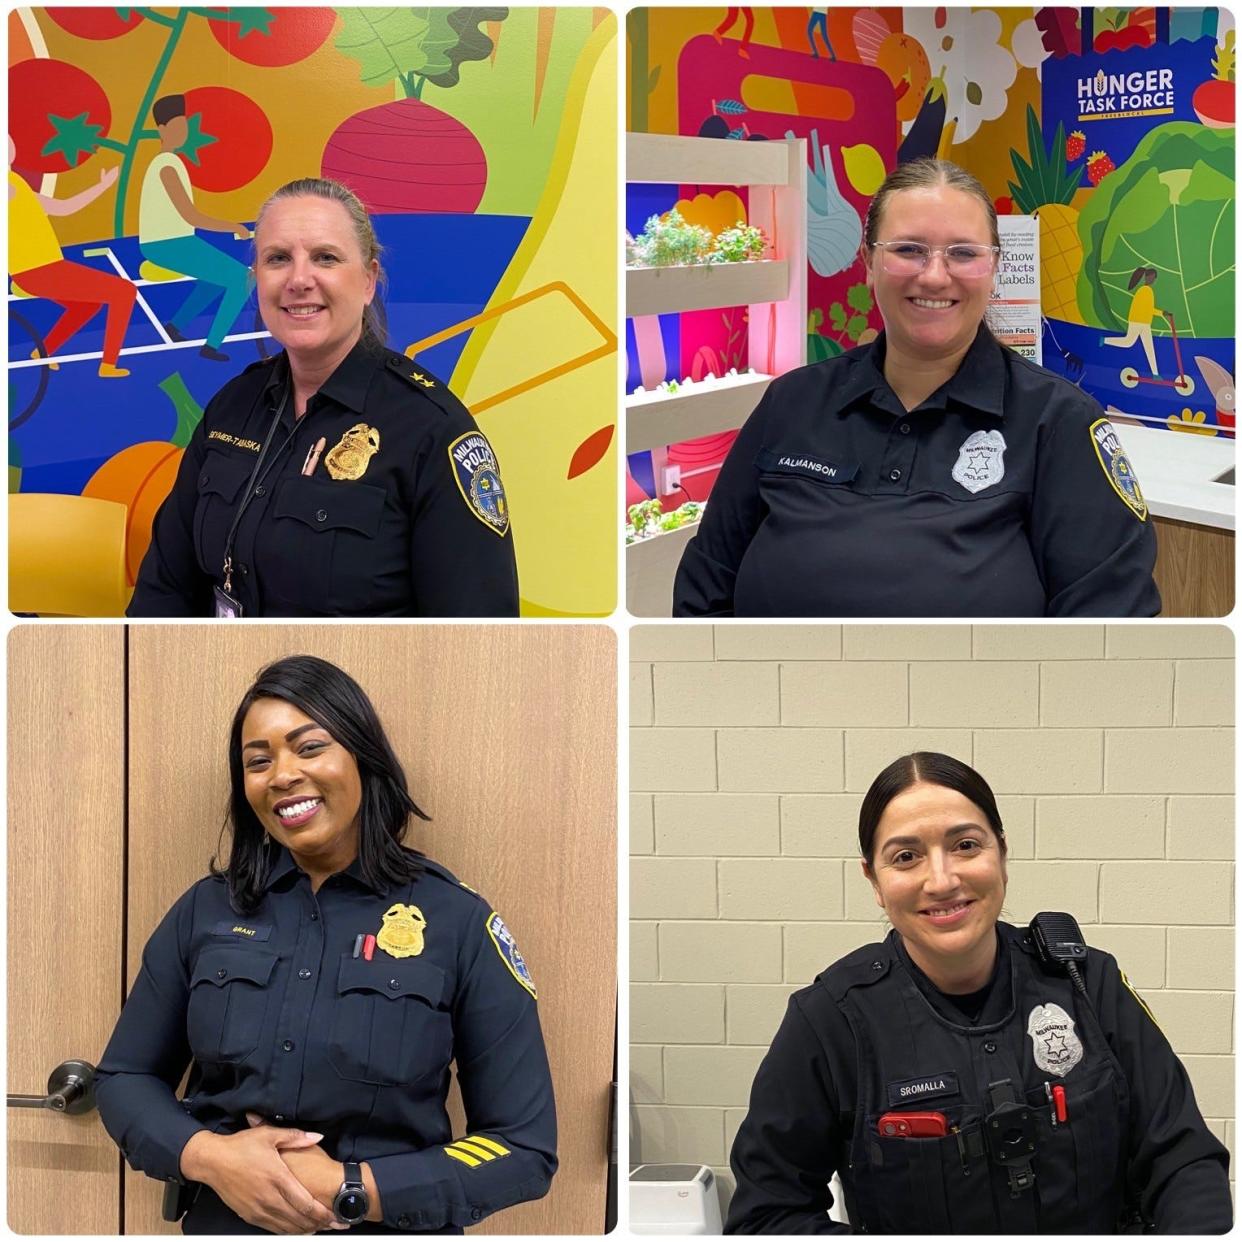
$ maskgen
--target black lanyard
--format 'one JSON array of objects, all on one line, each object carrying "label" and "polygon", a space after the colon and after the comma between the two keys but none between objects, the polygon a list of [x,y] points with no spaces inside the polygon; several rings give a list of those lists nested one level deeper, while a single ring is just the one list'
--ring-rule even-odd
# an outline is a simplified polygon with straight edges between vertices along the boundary
[{"label": "black lanyard", "polygon": [[230,596],[232,592],[231,576],[232,570],[231,553],[237,530],[244,513],[255,493],[256,481],[260,482],[267,477],[272,465],[276,463],[297,432],[298,424],[296,418],[293,428],[273,457],[266,471],[260,474],[273,439],[281,416],[287,403],[291,382],[286,385],[246,487],[246,492],[236,512],[226,538],[223,568],[224,579],[223,591]]}]

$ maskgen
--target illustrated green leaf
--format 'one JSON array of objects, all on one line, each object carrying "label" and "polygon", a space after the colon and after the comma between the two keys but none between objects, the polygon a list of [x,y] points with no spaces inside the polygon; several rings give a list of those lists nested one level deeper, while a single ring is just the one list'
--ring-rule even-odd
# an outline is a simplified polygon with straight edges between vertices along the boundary
[{"label": "illustrated green leaf", "polygon": [[846,320],[846,314],[840,302],[834,302],[829,309],[829,316],[831,324],[833,330],[839,333],[845,328]]},{"label": "illustrated green leaf", "polygon": [[866,316],[858,314],[851,316],[846,326],[846,333],[851,340],[857,342],[862,333],[866,330],[868,323]]},{"label": "illustrated green leaf", "polygon": [[229,7],[223,19],[237,25],[237,34],[239,39],[255,33],[270,37],[270,27],[276,16],[268,10],[261,8],[239,7]]},{"label": "illustrated green leaf", "polygon": [[649,94],[655,91],[661,73],[661,65],[656,65],[649,75],[647,83],[647,93]]},{"label": "illustrated green leaf", "polygon": [[860,282],[850,287],[847,293],[847,303],[852,308],[865,316],[872,310],[874,305],[871,293],[868,287],[865,283]]},{"label": "illustrated green leaf", "polygon": [[343,21],[342,31],[333,43],[336,48],[359,64],[361,81],[367,86],[377,86],[399,79],[422,63],[421,43],[428,25],[426,18],[413,9],[341,7],[338,11]]},{"label": "illustrated green leaf", "polygon": [[194,166],[200,166],[201,162],[197,153],[203,148],[219,141],[216,137],[205,132],[202,128],[202,118],[201,113],[195,113],[187,117],[187,136],[185,142],[177,149],[179,154],[183,154]]},{"label": "illustrated green leaf", "polygon": [[41,150],[40,155],[62,154],[70,166],[76,166],[84,155],[88,155],[97,149],[103,126],[89,123],[89,112],[83,112],[71,118],[65,118],[49,114],[48,119],[55,133]]}]

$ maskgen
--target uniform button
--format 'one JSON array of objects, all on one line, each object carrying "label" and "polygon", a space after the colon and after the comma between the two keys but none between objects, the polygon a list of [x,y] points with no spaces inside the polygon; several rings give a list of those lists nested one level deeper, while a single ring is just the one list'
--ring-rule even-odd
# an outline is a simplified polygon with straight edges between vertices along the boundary
[{"label": "uniform button", "polygon": [[264,485],[259,485],[256,489],[255,493],[256,497],[262,497],[266,495],[266,489]]},{"label": "uniform button", "polygon": [[317,921],[319,917],[317,910],[312,912],[310,917],[312,921]]},{"label": "uniform button", "polygon": [[398,1217],[396,1222],[399,1228],[403,1229],[409,1229],[412,1224],[411,1218],[407,1215],[402,1215]]},{"label": "uniform button", "polygon": [[216,973],[218,978],[222,979],[226,978],[228,973],[226,969],[222,968],[219,968]]},{"label": "uniform button", "polygon": [[326,510],[321,509],[316,512],[316,520],[321,523],[326,521],[328,516]]},{"label": "uniform button", "polygon": [[248,576],[249,569],[247,563],[240,563],[239,566],[239,570],[243,577]]},{"label": "uniform button", "polygon": [[298,973],[298,977],[304,980],[310,978],[312,973],[308,968],[301,968]]},{"label": "uniform button", "polygon": [[483,1214],[482,1209],[475,1207],[471,1212],[471,1219],[476,1221],[482,1218]]},{"label": "uniform button", "polygon": [[883,966],[882,962],[877,960],[873,962],[871,966],[872,970],[878,972],[883,970]]},{"label": "uniform button", "polygon": [[997,1050],[997,1044],[990,1040],[983,1044],[983,1050],[989,1054],[994,1054]]},{"label": "uniform button", "polygon": [[900,432],[904,435],[908,435],[911,429],[909,423],[902,423],[899,428]]},{"label": "uniform button", "polygon": [[898,469],[894,469],[890,471],[889,476],[890,480],[894,482],[899,481],[901,477],[901,471]]},{"label": "uniform button", "polygon": [[388,987],[392,990],[398,990],[400,986],[399,980],[395,979],[390,979],[388,982]]},{"label": "uniform button", "polygon": [[279,1113],[274,1115],[274,1119],[276,1122],[283,1123],[286,1119],[284,1115]]},{"label": "uniform button", "polygon": [[294,1042],[290,1040],[286,1040],[281,1044],[283,1051],[290,1052],[294,1050],[295,1046]]}]

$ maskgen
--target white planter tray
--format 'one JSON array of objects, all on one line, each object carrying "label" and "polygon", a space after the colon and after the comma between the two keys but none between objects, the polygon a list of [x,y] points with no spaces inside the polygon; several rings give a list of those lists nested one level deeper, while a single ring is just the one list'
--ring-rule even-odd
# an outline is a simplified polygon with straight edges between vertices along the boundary
[{"label": "white planter tray", "polygon": [[633,453],[740,428],[762,397],[773,376],[748,373],[717,378],[709,383],[701,382],[673,393],[654,391],[628,395],[625,400],[626,422],[626,453]]},{"label": "white planter tray", "polygon": [[789,273],[787,260],[762,260],[751,262],[655,268],[626,267],[626,313],[629,317],[784,301],[788,295]]}]

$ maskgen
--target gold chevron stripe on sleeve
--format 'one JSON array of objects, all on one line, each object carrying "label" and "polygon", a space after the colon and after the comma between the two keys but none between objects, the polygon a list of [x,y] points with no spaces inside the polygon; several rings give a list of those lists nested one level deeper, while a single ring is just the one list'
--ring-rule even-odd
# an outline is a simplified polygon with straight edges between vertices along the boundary
[{"label": "gold chevron stripe on sleeve", "polygon": [[478,1135],[473,1135],[469,1137],[472,1143],[481,1145],[493,1152],[498,1156],[506,1156],[510,1153],[508,1149],[499,1143],[486,1137]]},{"label": "gold chevron stripe on sleeve", "polygon": [[468,1152],[485,1162],[494,1160],[498,1157],[486,1147],[481,1145],[470,1139],[456,1140],[454,1144],[457,1150]]},{"label": "gold chevron stripe on sleeve", "polygon": [[478,1167],[483,1161],[474,1157],[474,1156],[460,1150],[454,1146],[445,1146],[444,1151],[446,1155],[455,1159],[471,1167]]}]

